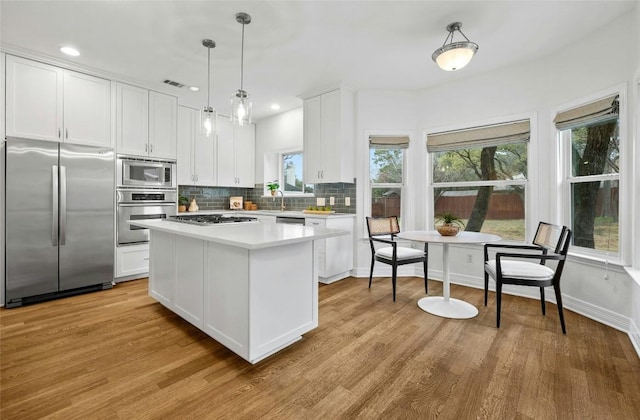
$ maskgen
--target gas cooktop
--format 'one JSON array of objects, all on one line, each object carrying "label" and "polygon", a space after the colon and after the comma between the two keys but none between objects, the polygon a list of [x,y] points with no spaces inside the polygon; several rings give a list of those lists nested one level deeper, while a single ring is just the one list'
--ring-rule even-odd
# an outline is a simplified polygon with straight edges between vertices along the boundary
[{"label": "gas cooktop", "polygon": [[169,216],[164,220],[170,221],[205,226],[215,224],[231,223],[254,222],[258,220],[256,217],[234,216],[225,216],[221,214],[208,214],[206,215],[185,215]]}]

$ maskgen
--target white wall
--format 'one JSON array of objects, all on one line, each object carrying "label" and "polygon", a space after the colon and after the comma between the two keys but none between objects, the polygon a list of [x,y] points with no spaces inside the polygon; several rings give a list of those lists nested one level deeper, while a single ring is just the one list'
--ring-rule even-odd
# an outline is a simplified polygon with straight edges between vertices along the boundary
[{"label": "white wall", "polygon": [[256,123],[256,145],[255,154],[256,166],[255,170],[256,184],[260,183],[264,183],[265,169],[267,169],[267,174],[274,173],[265,181],[270,181],[276,179],[278,171],[277,152],[298,150],[302,152],[303,146],[303,116],[302,107],[300,107],[274,116],[269,118],[263,119]]},{"label": "white wall", "polygon": [[[360,178],[366,176],[366,153],[362,150],[366,141],[363,133],[378,129],[406,129],[414,126],[416,143],[421,143],[420,150],[412,150],[411,169],[408,182],[420,188],[410,189],[417,197],[415,205],[423,209],[431,206],[425,182],[427,155],[424,151],[424,132],[454,126],[472,126],[478,123],[524,114],[534,116],[535,132],[530,148],[529,181],[534,199],[529,200],[528,217],[534,226],[539,219],[558,221],[556,197],[555,129],[552,124],[552,111],[566,104],[620,85],[630,86],[638,65],[638,40],[637,33],[638,11],[611,23],[591,36],[570,47],[531,62],[428,89],[415,95],[374,91],[359,91],[358,96],[358,134]],[[563,294],[568,296],[567,306],[620,328],[627,330],[633,307],[638,306],[638,301],[631,298],[634,292],[632,279],[619,267],[605,271],[604,264],[574,258],[567,264],[563,277]],[[472,247],[459,247],[452,250],[451,261],[466,261],[466,254],[471,254],[475,264],[452,264],[452,279],[478,286],[482,271],[480,250]],[[368,272],[370,252],[363,241],[358,245],[356,274],[361,275]],[[440,251],[437,246],[430,246],[430,272],[438,278],[441,267]],[[631,226],[631,200],[620,213],[623,226]],[[406,224],[420,227],[426,224],[423,211],[415,211],[416,220],[407,220]],[[638,115],[629,115],[628,133],[632,134]],[[360,208],[358,220],[362,220],[363,212]],[[633,179],[633,174],[629,171],[627,179]],[[640,177],[636,167],[635,178]],[[415,103],[417,112],[411,110]]]},{"label": "white wall", "polygon": [[[633,254],[635,258],[634,264],[635,270],[633,271],[634,281],[632,285],[631,306],[631,318],[630,337],[639,355],[640,353],[640,218],[634,217],[634,233]],[[632,96],[635,100],[634,104],[635,126],[633,130],[635,137],[633,143],[635,148],[634,171],[634,209],[640,208],[640,104],[640,53],[639,48],[636,48],[636,69],[634,77],[635,92]],[[635,27],[637,45],[640,46],[640,29],[637,24]],[[640,6],[636,6],[635,11],[635,22],[640,22]]]}]

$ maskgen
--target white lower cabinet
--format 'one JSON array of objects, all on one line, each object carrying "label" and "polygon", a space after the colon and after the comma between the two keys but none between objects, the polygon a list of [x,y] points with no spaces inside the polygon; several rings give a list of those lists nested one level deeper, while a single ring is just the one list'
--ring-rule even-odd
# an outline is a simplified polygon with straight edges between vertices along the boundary
[{"label": "white lower cabinet", "polygon": [[149,292],[150,296],[249,362],[255,363],[300,339],[301,335],[318,326],[318,289],[313,265],[314,245],[312,241],[255,249],[249,249],[151,230],[150,247],[151,266],[149,276]]},{"label": "white lower cabinet", "polygon": [[116,247],[116,270],[115,277],[118,278],[139,275],[146,275],[149,271],[149,244],[142,244],[140,245],[135,245]]},{"label": "white lower cabinet", "polygon": [[305,217],[305,226],[333,229],[347,230],[351,234],[317,241],[318,245],[318,278],[321,283],[330,283],[348,277],[353,267],[353,241],[354,219],[350,217],[321,218]]}]

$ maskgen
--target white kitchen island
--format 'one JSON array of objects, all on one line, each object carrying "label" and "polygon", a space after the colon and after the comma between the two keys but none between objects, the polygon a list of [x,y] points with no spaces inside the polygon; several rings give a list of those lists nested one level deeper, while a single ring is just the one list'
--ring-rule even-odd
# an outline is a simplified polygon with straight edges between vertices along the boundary
[{"label": "white kitchen island", "polygon": [[318,326],[318,284],[316,240],[345,235],[346,231],[314,228],[306,226],[255,222],[201,226],[159,220],[137,221],[132,224],[151,229],[150,252],[149,294],[159,302],[249,362],[255,363],[301,339],[301,335]]}]

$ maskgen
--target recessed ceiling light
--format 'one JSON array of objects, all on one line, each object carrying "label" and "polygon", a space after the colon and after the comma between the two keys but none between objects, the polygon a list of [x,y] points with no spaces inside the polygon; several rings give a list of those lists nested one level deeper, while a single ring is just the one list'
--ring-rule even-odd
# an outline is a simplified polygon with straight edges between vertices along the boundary
[{"label": "recessed ceiling light", "polygon": [[200,90],[199,87],[195,86],[191,86],[188,88],[192,91],[196,92]]},{"label": "recessed ceiling light", "polygon": [[66,46],[60,48],[60,51],[68,55],[73,56],[79,56],[80,54],[80,52],[76,49],[72,47]]},{"label": "recessed ceiling light", "polygon": [[281,107],[277,104],[272,104],[270,108],[273,110],[279,110],[280,108]]}]

